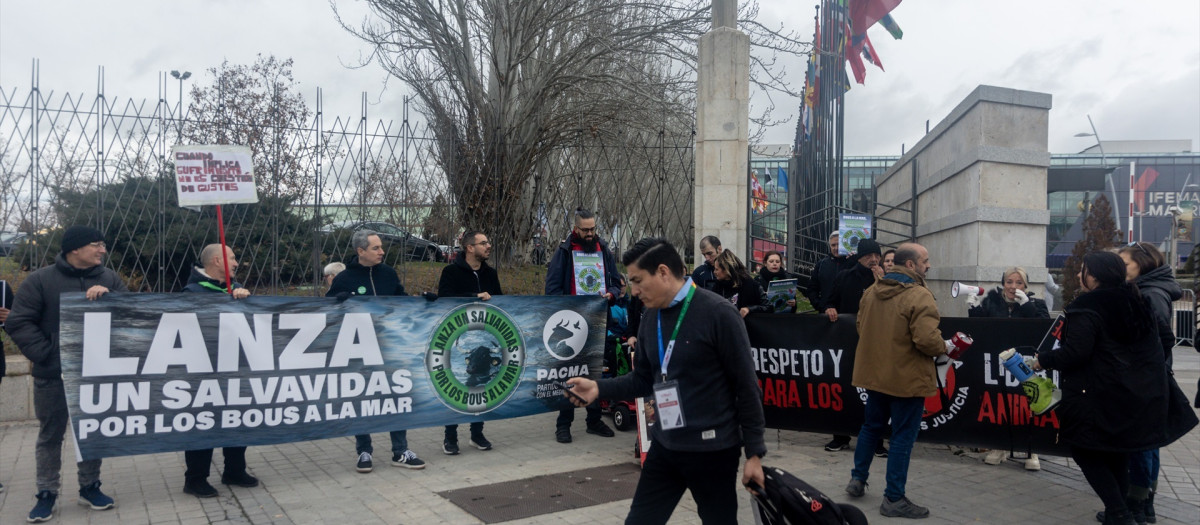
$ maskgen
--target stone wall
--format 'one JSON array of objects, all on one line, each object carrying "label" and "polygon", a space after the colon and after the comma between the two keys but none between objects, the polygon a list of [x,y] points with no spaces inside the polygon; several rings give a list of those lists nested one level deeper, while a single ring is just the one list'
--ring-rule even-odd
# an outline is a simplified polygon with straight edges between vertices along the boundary
[{"label": "stone wall", "polygon": [[0,422],[28,420],[36,419],[33,409],[33,378],[30,374],[31,364],[25,357],[18,355],[4,356],[6,360],[6,376],[0,384]]},{"label": "stone wall", "polygon": [[[1026,268],[1036,297],[1044,297],[1046,228],[1050,220],[1047,206],[1048,120],[1051,98],[1049,94],[980,85],[905,155],[876,181],[879,218],[910,223],[915,177],[917,241],[929,249],[932,267],[927,278],[943,316],[966,316],[967,310],[964,299],[950,299],[950,287],[955,280],[991,288],[999,284],[1004,267],[1019,266]],[[879,232],[880,243],[894,246],[908,239],[898,235]],[[882,221],[880,227],[897,233],[909,229]],[[888,210],[891,205],[905,210]]]}]

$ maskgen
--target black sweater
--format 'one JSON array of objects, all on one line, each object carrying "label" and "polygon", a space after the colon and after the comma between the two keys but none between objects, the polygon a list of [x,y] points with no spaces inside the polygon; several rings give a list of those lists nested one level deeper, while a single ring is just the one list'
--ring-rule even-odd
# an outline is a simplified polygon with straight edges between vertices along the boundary
[{"label": "black sweater", "polygon": [[[762,396],[751,361],[749,339],[742,319],[726,300],[711,292],[697,289],[677,338],[668,370],[668,380],[677,381],[686,427],[664,431],[659,424],[652,427],[651,438],[671,451],[714,451],[742,445],[747,457],[766,455]],[[653,395],[653,385],[662,379],[657,341],[659,309],[648,308],[640,328],[633,372],[616,378],[602,379],[599,383],[601,396],[608,399],[626,399]],[[682,308],[681,304],[661,310],[664,345],[669,338]],[[710,430],[716,434],[707,440],[702,435]]]}]

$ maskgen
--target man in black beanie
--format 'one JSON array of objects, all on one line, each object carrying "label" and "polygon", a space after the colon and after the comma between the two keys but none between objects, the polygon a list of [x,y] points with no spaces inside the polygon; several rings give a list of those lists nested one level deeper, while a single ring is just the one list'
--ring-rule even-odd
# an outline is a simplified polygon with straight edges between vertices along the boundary
[{"label": "man in black beanie", "polygon": [[[884,273],[879,263],[882,259],[880,245],[872,239],[859,240],[856,253],[850,257],[858,263],[839,272],[834,280],[830,297],[822,307],[830,322],[836,322],[839,314],[858,314],[859,304],[865,290],[875,283]],[[836,451],[848,448],[851,436],[843,435],[836,435],[824,448],[828,451]],[[886,457],[887,451],[881,441],[875,452],[877,457]]]},{"label": "man in black beanie", "polygon": [[[42,268],[29,275],[18,290],[6,324],[9,335],[32,364],[32,375],[34,379],[34,409],[40,425],[35,451],[37,471],[37,503],[28,516],[28,522],[41,522],[51,519],[61,484],[61,457],[62,443],[69,419],[61,371],[59,340],[59,295],[68,292],[84,292],[88,300],[97,300],[110,291],[127,292],[127,287],[117,273],[102,266],[106,245],[101,231],[85,226],[71,226],[63,233],[62,248],[53,265]],[[115,504],[114,500],[100,491],[100,459],[78,462],[79,502],[95,510],[110,510]]]}]

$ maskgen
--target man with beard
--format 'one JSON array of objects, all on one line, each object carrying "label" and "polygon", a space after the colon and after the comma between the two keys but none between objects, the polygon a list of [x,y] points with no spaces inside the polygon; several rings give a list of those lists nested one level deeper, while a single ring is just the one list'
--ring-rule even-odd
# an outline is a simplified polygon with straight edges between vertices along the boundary
[{"label": "man with beard", "polygon": [[[438,286],[438,297],[474,297],[487,302],[492,296],[503,294],[496,270],[487,264],[492,244],[483,232],[475,230],[464,234],[461,241],[462,250],[456,259],[443,269]],[[480,421],[470,423],[470,444],[480,450],[492,450],[492,444],[483,435],[484,422]],[[443,452],[447,455],[457,455],[459,451],[457,425],[445,425]],[[485,375],[469,366],[467,372],[473,376],[467,383],[468,388]],[[475,365],[474,361],[478,360],[473,352],[469,365]],[[484,372],[488,368],[487,363],[483,363]]]},{"label": "man with beard", "polygon": [[[553,256],[546,274],[545,295],[600,295],[606,298],[611,304],[620,293],[621,281],[614,258],[607,245],[596,233],[596,219],[594,213],[582,208],[577,208],[575,216],[573,232],[560,245]],[[586,407],[587,432],[604,437],[614,437],[614,431],[601,421],[601,411],[594,403]],[[574,409],[569,407],[561,410],[556,422],[556,440],[561,443],[572,443],[570,427],[574,419]]]},{"label": "man with beard", "polygon": [[[359,230],[353,233],[351,242],[357,253],[357,258],[349,262],[345,270],[339,273],[333,280],[326,296],[344,300],[352,296],[403,296],[407,295],[395,270],[383,262],[385,251],[378,233],[370,230]],[[425,462],[408,448],[406,429],[390,432],[393,466],[414,469],[425,469]],[[370,434],[355,435],[358,458],[355,471],[362,473],[370,473],[373,469],[373,448]]]},{"label": "man with beard", "polygon": [[[193,268],[184,292],[203,293],[227,293],[226,282],[232,282],[232,297],[237,300],[248,297],[252,294],[239,283],[227,279],[226,266],[227,260],[229,275],[235,275],[239,264],[232,249],[225,247],[225,257],[222,257],[222,248],[220,244],[209,244],[200,252],[200,266]],[[183,491],[199,498],[217,497],[218,491],[207,481],[213,456],[213,448],[186,450],[184,455],[186,467]],[[259,480],[246,472],[245,446],[223,447],[224,471],[220,479],[223,484],[245,487],[255,487],[259,485]]]},{"label": "man with beard", "polygon": [[[69,419],[61,368],[59,340],[59,318],[60,294],[70,292],[84,292],[88,300],[99,300],[106,292],[128,292],[124,282],[116,272],[102,265],[107,250],[103,235],[99,230],[85,226],[70,226],[63,234],[60,253],[53,264],[42,268],[28,275],[18,290],[6,323],[8,334],[32,364],[34,410],[40,426],[35,449],[37,502],[26,519],[31,523],[51,520],[61,484],[62,443]],[[94,510],[105,510],[113,508],[115,501],[100,490],[100,459],[77,462],[80,503]]]}]

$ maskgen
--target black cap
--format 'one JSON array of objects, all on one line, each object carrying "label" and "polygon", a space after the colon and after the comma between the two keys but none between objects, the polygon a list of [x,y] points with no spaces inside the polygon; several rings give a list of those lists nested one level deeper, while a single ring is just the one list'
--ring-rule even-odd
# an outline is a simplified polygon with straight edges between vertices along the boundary
[{"label": "black cap", "polygon": [[64,232],[61,244],[61,250],[63,254],[71,252],[94,242],[99,242],[104,241],[103,233],[92,227],[76,225],[68,227]]}]

